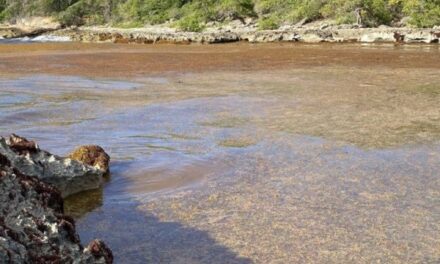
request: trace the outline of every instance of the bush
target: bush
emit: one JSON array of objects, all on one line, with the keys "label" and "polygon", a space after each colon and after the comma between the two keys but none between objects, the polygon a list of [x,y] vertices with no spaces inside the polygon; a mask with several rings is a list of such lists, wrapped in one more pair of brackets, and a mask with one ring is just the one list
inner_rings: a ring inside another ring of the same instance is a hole
[{"label": "bush", "polygon": [[185,30],[196,31],[202,30],[205,23],[209,21],[225,21],[250,17],[258,17],[260,29],[272,29],[277,28],[281,22],[296,22],[303,19],[314,20],[321,18],[335,19],[338,23],[353,23],[357,21],[354,12],[357,8],[362,8],[362,16],[364,24],[368,26],[376,26],[382,24],[391,24],[391,22],[400,20],[403,16],[409,16],[412,24],[419,27],[430,27],[440,24],[440,0],[0,0],[0,20],[8,20],[24,16],[41,15],[53,15],[59,17],[60,21],[67,25],[98,24],[111,23],[124,26],[140,26],[147,23],[154,24],[175,21],[175,25]]},{"label": "bush", "polygon": [[182,30],[192,32],[199,32],[203,30],[204,28],[203,24],[202,26],[202,21],[200,20],[200,16],[194,15],[190,15],[192,16],[186,16],[180,20],[179,21],[177,24],[178,28],[179,28]]},{"label": "bush", "polygon": [[86,22],[84,22],[85,8],[85,3],[81,1],[80,1],[66,9],[66,10],[60,13],[58,17],[59,21],[64,25],[70,26],[73,25],[82,25]]},{"label": "bush", "polygon": [[241,19],[247,17],[251,17],[256,15],[254,11],[254,4],[252,0],[223,0],[218,4],[216,5],[215,10],[216,17],[213,19],[220,20],[228,20]]},{"label": "bush", "polygon": [[354,12],[357,8],[362,9],[361,13],[362,19],[364,24],[368,26],[377,26],[383,24],[390,24],[391,21],[396,18],[397,15],[398,14],[392,11],[396,9],[392,2],[381,0],[357,0],[353,1],[337,0],[330,0],[322,7],[321,12],[324,17],[334,18],[340,23],[356,23],[356,18]]},{"label": "bush", "polygon": [[410,16],[410,23],[418,27],[432,27],[436,25],[440,25],[440,0],[408,0],[403,2],[403,10],[405,14]]},{"label": "bush", "polygon": [[275,17],[271,16],[272,17],[269,17],[261,19],[260,20],[258,23],[258,26],[260,30],[273,30],[279,28],[279,23],[277,19]]},{"label": "bush", "polygon": [[308,1],[304,1],[289,13],[288,17],[291,22],[297,22],[305,18],[308,20],[314,20],[319,18],[322,17],[321,13],[321,9],[323,5],[323,1],[319,0],[312,0]]}]

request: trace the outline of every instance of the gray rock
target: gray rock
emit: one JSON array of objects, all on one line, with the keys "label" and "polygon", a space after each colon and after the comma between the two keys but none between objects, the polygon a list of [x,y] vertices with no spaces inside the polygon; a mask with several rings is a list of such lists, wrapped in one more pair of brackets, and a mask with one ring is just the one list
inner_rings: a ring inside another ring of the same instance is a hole
[{"label": "gray rock", "polygon": [[45,182],[53,185],[60,190],[63,197],[87,190],[96,189],[102,185],[104,172],[98,169],[68,158],[64,158],[53,155],[48,152],[42,150],[34,143],[25,139],[13,135],[7,140],[4,138],[0,138],[0,154],[6,157],[11,162],[11,166],[21,173],[32,177],[36,177]]},{"label": "gray rock", "polygon": [[76,233],[74,220],[63,214],[63,200],[59,191],[49,184],[43,182],[37,178],[28,176],[23,174],[13,167],[13,161],[0,153],[0,263],[97,263],[113,263],[112,251],[106,247],[104,243],[98,240],[92,241],[86,249],[82,247],[78,234]]},{"label": "gray rock", "polygon": [[405,38],[405,42],[410,43],[433,43],[438,42],[440,36],[433,32],[422,31],[418,31],[416,32],[412,32],[408,34],[406,34]]},{"label": "gray rock", "polygon": [[300,41],[308,43],[318,43],[328,41],[327,36],[324,35],[317,31],[310,31],[303,34],[301,35],[300,40]]},{"label": "gray rock", "polygon": [[382,32],[378,31],[380,32],[374,32],[363,34],[360,39],[361,42],[369,43],[378,42],[395,42],[394,33],[390,32],[385,32],[387,31]]}]

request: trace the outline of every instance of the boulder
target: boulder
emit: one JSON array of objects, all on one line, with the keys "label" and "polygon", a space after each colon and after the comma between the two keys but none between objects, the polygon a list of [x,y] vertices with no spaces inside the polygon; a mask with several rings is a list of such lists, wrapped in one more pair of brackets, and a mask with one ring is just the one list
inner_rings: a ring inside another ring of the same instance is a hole
[{"label": "boulder", "polygon": [[70,159],[78,161],[107,173],[109,172],[109,166],[110,158],[108,154],[104,150],[104,149],[99,146],[95,145],[84,145],[86,146],[81,146],[77,148],[68,156]]},{"label": "boulder", "polygon": [[[84,249],[75,228],[75,223],[73,219],[65,215],[63,209],[63,200],[60,192],[53,186],[44,182],[37,178],[24,174],[14,167],[15,160],[4,154],[0,154],[0,263],[107,263],[113,263],[113,256],[111,251],[102,241],[94,240]],[[2,146],[6,142],[2,140]]]},{"label": "boulder", "polygon": [[8,159],[15,170],[25,175],[38,178],[46,183],[54,185],[61,193],[62,197],[66,197],[73,194],[87,190],[96,189],[102,186],[104,171],[72,159],[59,157],[48,152],[41,150],[36,143],[15,135],[13,135],[8,139],[0,138],[0,154]]}]

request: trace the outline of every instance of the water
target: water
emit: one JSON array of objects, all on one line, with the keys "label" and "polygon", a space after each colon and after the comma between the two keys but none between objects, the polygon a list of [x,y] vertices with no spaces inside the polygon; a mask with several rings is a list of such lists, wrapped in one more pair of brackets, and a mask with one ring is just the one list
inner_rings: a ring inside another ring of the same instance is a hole
[{"label": "water", "polygon": [[39,35],[41,36],[31,37],[25,37],[17,38],[7,39],[0,37],[0,44],[11,43],[15,44],[22,43],[30,43],[34,42],[38,43],[55,42],[69,42],[71,41],[70,37],[66,37],[49,35]]},{"label": "water", "polygon": [[159,46],[93,45],[71,43],[62,44],[0,45],[0,132],[5,135],[12,132],[37,140],[43,148],[60,155],[66,154],[76,146],[90,143],[102,145],[112,157],[111,176],[102,189],[76,195],[66,202],[67,212],[77,218],[77,228],[84,243],[96,237],[104,239],[113,250],[118,263],[353,263],[437,263],[440,259],[440,180],[440,120],[439,51],[437,46],[285,45]]}]

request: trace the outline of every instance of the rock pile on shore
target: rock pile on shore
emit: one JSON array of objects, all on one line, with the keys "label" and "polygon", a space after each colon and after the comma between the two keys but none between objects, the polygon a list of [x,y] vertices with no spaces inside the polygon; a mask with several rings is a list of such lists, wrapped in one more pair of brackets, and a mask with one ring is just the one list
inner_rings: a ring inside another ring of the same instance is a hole
[{"label": "rock pile on shore", "polygon": [[235,20],[227,24],[208,24],[206,28],[200,32],[188,32],[179,30],[166,24],[160,25],[147,26],[140,28],[85,27],[62,28],[54,23],[25,23],[9,26],[0,27],[0,38],[14,38],[28,36],[34,37],[38,35],[58,39],[69,39],[73,41],[92,42],[133,43],[142,44],[165,43],[185,44],[194,43],[203,43],[208,44],[244,41],[252,43],[281,42],[299,42],[308,43],[331,42],[347,42],[374,43],[378,42],[419,43],[439,43],[440,35],[440,27],[420,28],[379,26],[374,28],[364,28],[355,24],[338,25],[333,21],[318,21],[310,23],[300,23],[293,25],[285,25],[275,30],[261,30],[253,20],[245,21]]},{"label": "rock pile on shore", "polygon": [[[17,136],[13,135],[7,140],[0,137],[0,263],[113,263],[112,251],[101,240],[94,240],[86,248],[82,247],[78,234],[76,233],[74,220],[64,214],[63,201],[63,196],[85,189],[94,188],[100,184],[103,171],[78,162],[57,157],[39,149],[38,145],[33,142]],[[93,179],[88,181],[87,176]],[[61,191],[57,188],[61,186]]]},{"label": "rock pile on shore", "polygon": [[282,42],[304,42],[302,43],[340,42],[381,43],[386,42],[391,43],[395,42],[400,43],[439,43],[440,35],[440,29],[423,29],[400,27],[396,28],[390,27],[366,28],[360,28],[352,25],[338,26],[331,26],[322,25],[318,26],[298,27],[292,26],[274,30],[259,30],[255,27],[246,26],[238,27],[211,28],[201,32],[185,32],[170,28],[162,27],[151,27],[132,29],[125,29],[98,27],[84,27],[60,30],[52,33],[60,37],[69,37],[72,41],[93,42],[132,43],[142,44],[165,43],[187,44],[192,43],[203,43],[208,44],[234,42],[243,41],[253,43]]}]

